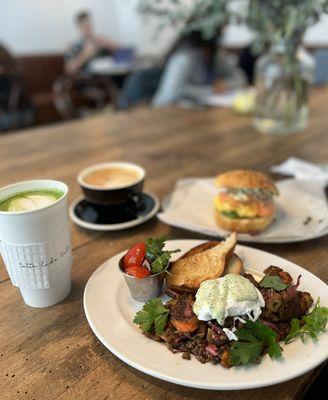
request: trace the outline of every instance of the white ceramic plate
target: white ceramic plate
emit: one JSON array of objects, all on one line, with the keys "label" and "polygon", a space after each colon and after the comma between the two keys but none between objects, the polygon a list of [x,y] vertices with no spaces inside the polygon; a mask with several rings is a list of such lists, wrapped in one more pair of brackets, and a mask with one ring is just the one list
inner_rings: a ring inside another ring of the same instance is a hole
[{"label": "white ceramic plate", "polygon": [[[165,344],[156,342],[146,338],[132,321],[136,312],[142,308],[143,304],[135,301],[130,297],[128,289],[118,267],[118,262],[125,251],[110,259],[97,269],[90,278],[86,286],[84,294],[84,307],[87,319],[96,336],[110,351],[123,361],[142,372],[163,380],[186,386],[205,389],[220,390],[235,390],[267,386],[289,380],[307,372],[326,360],[328,356],[328,333],[322,334],[318,342],[309,341],[305,346],[299,339],[284,347],[283,359],[275,361],[265,356],[260,365],[226,369],[219,365],[201,364],[194,357],[190,361],[182,359],[181,354],[173,354],[166,348]],[[328,305],[328,290],[327,285],[308,271],[284,259],[266,252],[244,246],[238,245],[235,252],[243,259],[247,270],[256,274],[261,274],[263,270],[270,265],[278,265],[290,273],[295,280],[300,273],[302,276],[300,290],[307,290],[316,298],[320,296],[322,305]],[[172,249],[179,248],[184,252],[203,242],[198,240],[175,240],[167,242],[167,247]]]}]

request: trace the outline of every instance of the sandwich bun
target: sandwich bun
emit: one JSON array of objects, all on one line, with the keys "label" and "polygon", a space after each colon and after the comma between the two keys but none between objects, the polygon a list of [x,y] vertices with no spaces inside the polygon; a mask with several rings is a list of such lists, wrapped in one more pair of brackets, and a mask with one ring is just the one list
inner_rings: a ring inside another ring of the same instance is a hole
[{"label": "sandwich bun", "polygon": [[256,171],[250,170],[233,170],[220,174],[216,177],[215,182],[216,187],[221,188],[251,189],[260,189],[265,190],[270,192],[274,195],[278,195],[279,193],[278,189],[273,181],[266,175],[262,173]]}]

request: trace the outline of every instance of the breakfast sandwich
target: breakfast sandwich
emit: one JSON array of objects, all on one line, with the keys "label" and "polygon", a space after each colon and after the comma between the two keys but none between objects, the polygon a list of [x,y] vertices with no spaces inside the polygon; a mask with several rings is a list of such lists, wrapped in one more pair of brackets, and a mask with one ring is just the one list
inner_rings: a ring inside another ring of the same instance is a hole
[{"label": "breakfast sandwich", "polygon": [[216,222],[220,227],[230,231],[234,231],[242,233],[256,233],[262,231],[268,227],[274,219],[276,212],[276,208],[274,202],[274,196],[280,194],[275,184],[269,177],[262,173],[250,170],[234,170],[218,175],[215,180],[215,184],[219,191],[218,195],[214,198],[215,216]]}]

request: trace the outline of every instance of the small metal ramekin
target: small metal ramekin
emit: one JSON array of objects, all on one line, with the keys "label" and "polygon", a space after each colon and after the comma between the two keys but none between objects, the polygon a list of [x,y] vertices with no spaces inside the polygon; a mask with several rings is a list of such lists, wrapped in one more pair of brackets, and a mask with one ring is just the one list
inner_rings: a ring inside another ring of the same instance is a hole
[{"label": "small metal ramekin", "polygon": [[119,268],[130,290],[131,296],[136,300],[141,302],[145,302],[153,298],[159,297],[162,293],[165,274],[165,272],[162,272],[155,274],[150,275],[144,278],[136,278],[132,276],[125,273],[123,266],[123,261],[124,257],[122,257],[119,262]]}]

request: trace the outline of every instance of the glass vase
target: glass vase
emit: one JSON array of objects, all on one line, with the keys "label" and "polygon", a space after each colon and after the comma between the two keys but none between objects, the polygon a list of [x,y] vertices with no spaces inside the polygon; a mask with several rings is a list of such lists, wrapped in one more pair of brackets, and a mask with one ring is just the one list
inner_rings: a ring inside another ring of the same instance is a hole
[{"label": "glass vase", "polygon": [[257,130],[264,133],[279,134],[285,134],[297,132],[306,128],[308,123],[309,108],[308,101],[310,85],[312,81],[314,68],[314,62],[312,58],[303,48],[298,48],[293,50],[287,49],[286,45],[280,44],[272,47],[268,54],[264,55],[257,60],[256,71],[256,98],[253,125]]}]

